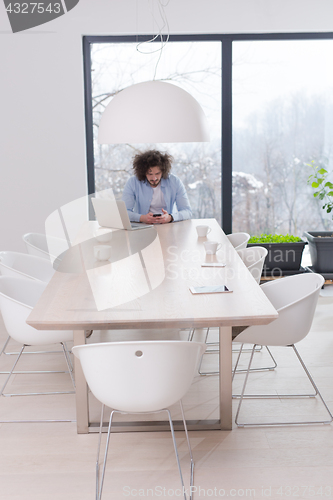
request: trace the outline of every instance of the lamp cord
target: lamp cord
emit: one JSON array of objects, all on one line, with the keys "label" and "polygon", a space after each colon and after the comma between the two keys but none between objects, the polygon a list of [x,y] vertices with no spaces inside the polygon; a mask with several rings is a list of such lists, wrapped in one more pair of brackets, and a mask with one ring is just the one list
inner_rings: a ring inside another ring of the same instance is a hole
[{"label": "lamp cord", "polygon": [[[159,52],[159,56],[156,63],[154,73],[153,80],[155,80],[158,65],[160,61],[163,49],[169,40],[170,35],[169,32],[169,26],[166,14],[164,8],[168,5],[170,0],[163,2],[163,0],[158,0],[158,5],[160,16],[162,20],[163,24],[159,29],[158,33],[149,40],[142,42],[137,43],[136,49],[139,53],[144,54],[151,54]],[[160,37],[161,44],[159,48],[155,50],[144,51],[140,48],[147,43],[151,43],[158,39]],[[165,27],[167,28],[167,32],[165,40],[163,38],[163,34],[162,32]],[[153,10],[150,8],[153,19],[157,26],[159,26],[154,16]]]}]

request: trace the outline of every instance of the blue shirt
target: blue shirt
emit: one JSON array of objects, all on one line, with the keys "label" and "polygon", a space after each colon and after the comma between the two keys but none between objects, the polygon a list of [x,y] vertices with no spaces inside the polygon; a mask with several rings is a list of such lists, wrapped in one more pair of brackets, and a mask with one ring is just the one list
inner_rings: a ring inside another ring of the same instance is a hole
[{"label": "blue shirt", "polygon": [[[148,213],[151,203],[153,195],[153,189],[147,180],[139,181],[136,176],[131,176],[124,187],[122,198],[126,205],[131,222],[140,222],[140,216]],[[175,174],[170,174],[167,179],[161,179],[161,187],[168,213],[173,216],[174,221],[179,221],[189,219],[193,216],[185,188],[181,180]]]}]

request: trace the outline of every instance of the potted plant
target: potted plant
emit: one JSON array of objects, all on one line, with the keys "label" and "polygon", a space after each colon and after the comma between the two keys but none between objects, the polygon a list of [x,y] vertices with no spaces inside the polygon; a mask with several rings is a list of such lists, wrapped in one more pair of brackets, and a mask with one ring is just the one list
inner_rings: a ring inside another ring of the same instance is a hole
[{"label": "potted plant", "polygon": [[[328,274],[333,273],[333,231],[308,231],[303,233],[309,242],[309,247],[312,263],[312,270],[324,274]],[[308,177],[308,182],[314,190],[313,197],[320,199],[323,203],[322,208],[329,214],[333,214],[333,183],[328,180],[330,173],[324,168],[315,165],[313,160],[309,165],[313,169],[313,173]]]},{"label": "potted plant", "polygon": [[268,251],[264,264],[263,271],[263,275],[267,276],[269,275],[273,276],[287,274],[293,274],[305,271],[301,267],[301,261],[304,248],[307,243],[297,236],[290,235],[262,234],[259,236],[252,236],[249,240],[248,247],[255,246],[264,246]]}]

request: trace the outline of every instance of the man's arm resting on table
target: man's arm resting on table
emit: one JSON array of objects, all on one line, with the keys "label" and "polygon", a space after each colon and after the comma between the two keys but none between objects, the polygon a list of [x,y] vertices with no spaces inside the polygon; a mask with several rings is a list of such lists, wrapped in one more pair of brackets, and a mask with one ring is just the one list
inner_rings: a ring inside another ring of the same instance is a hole
[{"label": "man's arm resting on table", "polygon": [[133,178],[130,178],[126,183],[126,184],[123,191],[122,200],[125,202],[129,217],[131,222],[140,222],[140,218],[142,214],[140,214],[136,212],[134,212],[134,208],[136,203],[136,197],[134,188],[133,183]]},{"label": "man's arm resting on table", "polygon": [[192,212],[185,187],[180,179],[176,178],[176,200],[175,200],[178,212],[174,212],[170,214],[175,222],[178,221],[190,219],[192,216]]}]

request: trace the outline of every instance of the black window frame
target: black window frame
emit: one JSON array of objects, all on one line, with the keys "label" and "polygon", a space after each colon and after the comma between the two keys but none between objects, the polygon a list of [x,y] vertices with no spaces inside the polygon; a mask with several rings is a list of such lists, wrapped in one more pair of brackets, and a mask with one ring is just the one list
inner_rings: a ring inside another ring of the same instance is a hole
[{"label": "black window frame", "polygon": [[[244,34],[198,34],[170,35],[169,41],[183,42],[200,41],[220,41],[222,45],[221,58],[221,93],[221,118],[222,122],[221,133],[221,176],[222,180],[221,197],[221,222],[222,228],[226,234],[232,233],[232,45],[234,41],[308,40],[333,39],[333,32],[311,33],[306,32],[302,33],[266,33]],[[138,43],[151,40],[154,35],[148,34],[146,35],[129,35],[83,36],[84,91],[85,109],[86,143],[87,174],[88,194],[93,194],[95,190],[93,133],[92,98],[91,67],[91,43]]]}]

